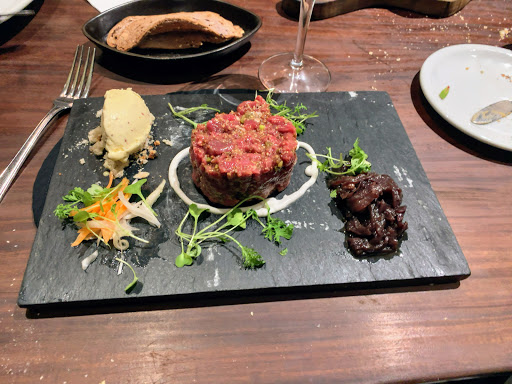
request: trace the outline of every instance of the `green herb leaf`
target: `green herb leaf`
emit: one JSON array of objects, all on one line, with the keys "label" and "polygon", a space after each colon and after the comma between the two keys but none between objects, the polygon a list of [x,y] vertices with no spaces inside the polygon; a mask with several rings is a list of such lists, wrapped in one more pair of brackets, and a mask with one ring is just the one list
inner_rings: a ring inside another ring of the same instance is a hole
[{"label": "green herb leaf", "polygon": [[82,197],[82,201],[85,207],[86,207],[93,204],[95,201],[89,192],[85,191]]},{"label": "green herb leaf", "polygon": [[359,139],[356,139],[352,149],[349,152],[351,166],[348,171],[350,175],[355,175],[361,173],[368,173],[371,169],[371,163],[367,161],[368,155],[360,148],[359,143]]},{"label": "green herb leaf", "polygon": [[278,244],[281,244],[281,237],[282,237],[288,240],[290,239],[293,233],[294,225],[290,224],[288,225],[278,218],[272,217],[268,212],[267,219],[267,223],[263,231],[265,238],[269,239],[269,240]]},{"label": "green herb leaf", "polygon": [[[312,161],[316,163],[320,172],[324,172],[335,175],[356,175],[360,173],[368,173],[371,169],[371,163],[367,161],[368,155],[359,147],[359,138],[354,143],[353,148],[349,151],[350,161],[342,159],[344,155],[340,154],[339,159],[332,156],[331,148],[327,147],[327,155],[315,154],[316,158],[309,154],[306,154]],[[325,158],[326,160],[322,162],[317,158]]]},{"label": "green herb leaf", "polygon": [[63,200],[68,201],[76,202],[80,202],[82,201],[82,197],[85,191],[82,189],[78,187],[77,187],[72,190],[68,192],[68,194],[63,197]]},{"label": "green herb leaf", "polygon": [[194,203],[189,206],[189,211],[192,216],[196,219],[200,219],[199,218],[202,212],[207,211],[207,209],[201,209]]},{"label": "green herb leaf", "polygon": [[78,203],[73,203],[69,204],[59,204],[54,211],[55,216],[62,220],[68,218],[72,211],[77,210],[76,205]]},{"label": "green herb leaf", "polygon": [[243,266],[246,268],[250,269],[254,269],[262,266],[266,263],[265,262],[259,253],[253,249],[248,247],[242,247]]},{"label": "green herb leaf", "polygon": [[63,200],[73,202],[69,204],[61,204],[56,207],[54,213],[59,219],[63,220],[69,217],[72,212],[77,209],[76,206],[78,203],[82,203],[86,206],[91,205],[94,201],[90,193],[85,191],[78,187],[77,187],[70,191],[69,191],[67,195],[63,196]]},{"label": "green herb leaf", "polygon": [[123,192],[127,193],[134,194],[138,195],[142,199],[144,199],[144,196],[142,195],[141,188],[143,184],[148,180],[146,179],[141,179],[136,182],[129,185],[125,188]]},{"label": "green herb leaf", "polygon": [[79,211],[78,213],[73,216],[73,221],[76,222],[84,222],[84,224],[87,220],[92,219],[99,216],[99,215],[95,213],[91,213],[86,211]]},{"label": "green herb leaf", "polygon": [[188,255],[193,258],[197,258],[201,253],[202,251],[201,246],[198,244],[194,244],[190,249],[188,252]]},{"label": "green herb leaf", "polygon": [[105,188],[102,187],[97,184],[93,184],[90,188],[87,189],[87,192],[92,196],[96,196],[101,195]]},{"label": "green herb leaf", "polygon": [[244,229],[246,228],[246,221],[247,219],[242,210],[238,208],[234,208],[227,213],[226,220],[227,224],[234,227],[238,227]]},{"label": "green herb leaf", "polygon": [[288,248],[287,248],[283,249],[283,250],[278,253],[283,256],[287,255],[288,251]]},{"label": "green herb leaf", "polygon": [[439,96],[443,101],[447,96],[449,92],[450,88],[450,86],[446,86],[440,93]]},{"label": "green herb leaf", "polygon": [[337,191],[335,190],[331,190],[330,193],[330,197],[333,199],[337,197]]},{"label": "green herb leaf", "polygon": [[178,255],[175,261],[175,265],[179,268],[181,268],[185,266],[186,265],[190,265],[193,263],[193,259],[191,256],[184,252],[183,252],[179,255]]},{"label": "green herb leaf", "polygon": [[136,182],[127,186],[123,191],[125,193],[134,194],[140,197],[143,202],[152,213],[156,216],[157,216],[156,212],[148,205],[145,198],[142,193],[141,188],[143,184],[148,180],[146,179],[141,179]]}]

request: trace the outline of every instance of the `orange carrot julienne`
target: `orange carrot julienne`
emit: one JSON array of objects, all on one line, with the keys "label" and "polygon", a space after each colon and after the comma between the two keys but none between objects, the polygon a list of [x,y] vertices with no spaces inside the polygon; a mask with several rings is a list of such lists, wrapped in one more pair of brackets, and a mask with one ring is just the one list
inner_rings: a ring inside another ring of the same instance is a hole
[{"label": "orange carrot julienne", "polygon": [[78,230],[78,236],[75,241],[70,245],[73,246],[73,247],[79,245],[87,236],[91,234],[91,232],[88,228],[84,227]]},{"label": "orange carrot julienne", "polygon": [[113,182],[114,177],[113,177],[114,175],[112,171],[110,171],[109,176],[109,182],[107,186],[106,187],[106,188],[110,188]]},{"label": "orange carrot julienne", "polygon": [[[129,185],[129,181],[127,178],[123,178],[119,184],[111,191],[114,192],[105,199],[98,201],[88,206],[71,212],[69,216],[75,216],[78,212],[83,211],[96,214],[97,215],[93,220],[104,220],[115,221],[119,215],[125,213],[128,209],[120,200],[118,194],[124,190]],[[113,237],[115,230],[107,227],[103,228],[90,228],[86,224],[77,230],[78,235],[76,239],[71,245],[76,246],[82,243],[83,241],[99,237],[106,243]],[[106,188],[110,188],[113,181],[113,173],[110,172],[109,182]],[[130,193],[123,193],[126,200],[130,199],[131,195]]]}]

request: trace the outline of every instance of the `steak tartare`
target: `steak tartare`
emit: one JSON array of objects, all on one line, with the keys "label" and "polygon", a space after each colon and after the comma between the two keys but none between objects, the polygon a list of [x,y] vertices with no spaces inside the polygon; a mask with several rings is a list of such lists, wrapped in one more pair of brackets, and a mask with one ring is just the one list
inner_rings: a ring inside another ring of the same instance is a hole
[{"label": "steak tartare", "polygon": [[195,184],[211,202],[231,207],[249,196],[268,197],[272,192],[284,190],[289,184],[293,168],[297,160],[296,150],[297,146],[296,130],[292,123],[284,117],[271,115],[269,106],[261,96],[257,96],[254,101],[244,101],[231,113],[219,113],[205,124],[200,124],[192,131],[190,154],[192,169],[192,177]]}]

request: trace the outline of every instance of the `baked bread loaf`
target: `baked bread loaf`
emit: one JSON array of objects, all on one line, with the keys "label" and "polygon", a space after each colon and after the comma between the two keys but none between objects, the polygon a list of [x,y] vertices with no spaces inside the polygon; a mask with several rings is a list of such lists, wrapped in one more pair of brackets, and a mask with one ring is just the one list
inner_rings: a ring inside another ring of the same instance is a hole
[{"label": "baked bread loaf", "polygon": [[242,28],[225,19],[216,13],[208,11],[198,12],[180,12],[161,15],[139,16],[128,16],[115,25],[108,33],[107,40],[108,45],[121,51],[127,51],[138,48],[175,49],[196,48],[201,46],[204,42],[219,43],[243,36],[244,32]]}]

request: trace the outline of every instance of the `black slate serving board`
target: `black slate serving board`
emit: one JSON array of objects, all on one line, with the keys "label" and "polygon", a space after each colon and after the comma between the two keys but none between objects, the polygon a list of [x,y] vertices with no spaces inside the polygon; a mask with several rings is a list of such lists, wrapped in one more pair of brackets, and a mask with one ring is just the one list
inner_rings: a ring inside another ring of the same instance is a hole
[{"label": "black slate serving board", "polygon": [[[86,142],[87,132],[100,124],[96,112],[102,108],[103,98],[78,99],[73,106],[50,184],[48,194],[19,295],[18,304],[23,307],[63,303],[96,304],[129,300],[169,299],[177,295],[210,293],[230,295],[258,290],[307,290],[328,287],[344,288],[392,286],[457,281],[470,275],[469,267],[387,93],[381,92],[337,92],[308,94],[283,94],[275,97],[279,103],[286,101],[289,106],[301,102],[311,111],[318,111],[319,117],[311,119],[305,132],[299,139],[312,145],[316,152],[323,153],[328,145],[336,153],[347,153],[357,137],[372,163],[374,171],[391,175],[403,190],[409,228],[398,253],[389,255],[357,258],[348,252],[344,244],[343,223],[338,209],[331,200],[322,175],[299,202],[274,215],[295,225],[293,238],[278,246],[263,238],[259,224],[250,221],[246,230],[235,234],[240,242],[259,251],[266,261],[265,267],[257,270],[246,270],[241,267],[239,250],[233,243],[204,246],[202,255],[192,266],[178,269],[173,262],[182,249],[174,232],[188,209],[168,185],[154,207],[163,225],[159,230],[142,221],[135,224],[140,230],[137,235],[148,240],[149,244],[133,241],[123,257],[134,266],[140,282],[129,295],[123,290],[132,278],[131,272],[125,267],[121,275],[117,275],[119,252],[105,247],[99,247],[100,256],[84,273],[80,261],[97,248],[94,242],[83,243],[75,248],[70,247],[77,234],[72,225],[64,225],[52,214],[64,194],[76,186],[87,188],[98,181],[107,182],[101,160],[90,153]],[[228,113],[242,101],[254,98],[254,91],[220,91],[216,90],[143,97],[156,118],[152,133],[157,140],[172,140],[173,146],[160,145],[158,158],[147,163],[143,168],[150,173],[145,192],[149,193],[163,178],[167,179],[169,163],[178,152],[189,145],[191,127],[170,114],[168,101],[177,107],[190,107],[206,103]],[[294,192],[307,179],[304,170],[309,161],[300,148],[299,159],[289,187],[281,194]],[[205,202],[190,180],[190,166],[188,160],[180,165],[179,172],[182,188],[198,202]],[[197,121],[208,120],[212,115],[204,112],[192,117]],[[132,176],[142,168],[133,163],[127,171],[127,176]],[[289,250],[286,256],[278,254],[285,246]]]}]

